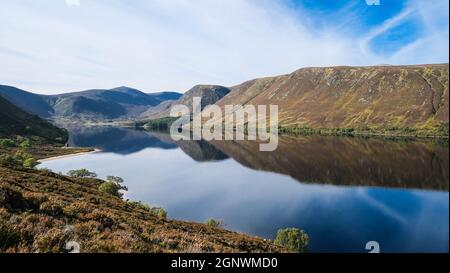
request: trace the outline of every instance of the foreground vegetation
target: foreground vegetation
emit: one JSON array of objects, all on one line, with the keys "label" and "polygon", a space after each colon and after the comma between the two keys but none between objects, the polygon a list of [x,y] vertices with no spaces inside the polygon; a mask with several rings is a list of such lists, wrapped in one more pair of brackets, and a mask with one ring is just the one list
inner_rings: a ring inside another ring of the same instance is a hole
[{"label": "foreground vegetation", "polygon": [[[17,141],[11,140],[16,145],[7,145],[0,147],[0,202],[0,252],[69,252],[75,243],[81,252],[291,252],[296,250],[280,241],[276,244],[272,241],[224,230],[220,221],[210,220],[205,224],[187,222],[167,219],[167,213],[164,209],[122,199],[123,191],[127,189],[122,185],[123,181],[120,177],[108,176],[106,180],[98,179],[96,174],[84,169],[70,171],[67,175],[58,174],[46,169],[35,169],[38,164],[37,159],[68,153],[68,149],[50,145],[43,149],[32,145],[22,148],[17,145]],[[46,156],[44,151],[50,151]]]}]

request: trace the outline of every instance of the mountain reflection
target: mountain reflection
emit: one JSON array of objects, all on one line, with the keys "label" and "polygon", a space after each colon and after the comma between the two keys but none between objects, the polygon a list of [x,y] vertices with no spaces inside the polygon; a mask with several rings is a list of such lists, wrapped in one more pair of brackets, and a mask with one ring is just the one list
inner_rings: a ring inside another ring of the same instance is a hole
[{"label": "mountain reflection", "polygon": [[225,160],[230,157],[241,164],[252,169],[277,173],[288,175],[302,183],[310,183],[359,186],[394,187],[442,190],[448,191],[449,185],[449,156],[448,143],[442,144],[438,142],[429,140],[414,141],[398,140],[388,140],[381,138],[343,137],[321,136],[304,136],[300,137],[280,136],[278,149],[273,152],[259,152],[259,142],[251,141],[173,141],[168,133],[161,132],[150,132],[114,127],[92,127],[88,128],[70,128],[70,146],[95,147],[105,151],[124,155],[137,152],[147,148],[172,149],[179,148],[197,162]]}]

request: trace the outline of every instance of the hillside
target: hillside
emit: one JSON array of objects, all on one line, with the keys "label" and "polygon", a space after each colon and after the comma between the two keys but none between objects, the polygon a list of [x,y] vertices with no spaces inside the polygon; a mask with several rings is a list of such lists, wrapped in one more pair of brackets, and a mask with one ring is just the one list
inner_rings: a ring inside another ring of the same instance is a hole
[{"label": "hillside", "polygon": [[265,104],[275,104],[279,106],[279,121],[281,126],[288,127],[335,128],[369,128],[377,130],[412,127],[417,128],[436,129],[443,124],[449,123],[448,64],[438,64],[435,65],[395,66],[351,67],[304,68],[287,75],[252,80],[231,88],[231,92],[217,103],[221,107],[228,104],[249,104],[254,105]]},{"label": "hillside", "polygon": [[172,101],[166,101],[155,107],[151,107],[139,116],[143,119],[153,119],[170,116],[170,110],[172,106],[180,104],[188,106],[192,112],[193,97],[200,97],[202,100],[202,109],[208,105],[213,104],[220,100],[230,92],[230,89],[222,86],[214,85],[197,85],[189,90],[182,96],[178,100]]},{"label": "hillside", "polygon": [[0,96],[6,99],[15,105],[28,112],[35,115],[39,115],[40,117],[47,118],[54,114],[53,108],[49,105],[45,99],[45,96],[35,94],[10,86],[0,85]]},{"label": "hillside", "polygon": [[275,245],[271,241],[201,224],[167,219],[154,215],[149,207],[136,202],[127,201],[98,190],[101,180],[85,178],[73,178],[46,171],[4,168],[0,164],[0,252],[66,252],[66,242],[73,241],[80,243],[80,252],[129,252],[148,253],[171,252],[278,252],[287,250]]},{"label": "hillside", "polygon": [[68,135],[66,131],[55,126],[35,115],[27,113],[0,96],[0,137],[7,137],[24,136],[37,138],[50,142],[66,143]]}]

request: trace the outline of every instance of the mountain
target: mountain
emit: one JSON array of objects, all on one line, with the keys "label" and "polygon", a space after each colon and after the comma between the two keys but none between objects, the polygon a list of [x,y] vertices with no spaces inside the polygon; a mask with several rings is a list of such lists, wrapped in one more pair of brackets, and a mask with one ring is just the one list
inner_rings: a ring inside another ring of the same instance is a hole
[{"label": "mountain", "polygon": [[131,118],[138,116],[150,107],[158,105],[165,101],[179,98],[181,94],[174,92],[164,92],[149,94],[144,93],[138,90],[127,87],[121,87],[110,89],[96,89],[57,95],[41,95],[35,94],[16,88],[8,86],[0,86],[0,95],[29,113],[38,115],[44,118],[49,118],[54,120],[65,119],[81,119],[97,120]]},{"label": "mountain", "polygon": [[183,94],[175,92],[167,91],[163,91],[165,92],[149,93],[147,95],[151,96],[161,102],[171,100],[178,100]]},{"label": "mountain", "polygon": [[152,119],[170,116],[170,110],[172,106],[180,104],[188,106],[192,112],[193,97],[200,97],[202,100],[202,109],[208,105],[213,104],[220,100],[230,92],[230,89],[226,87],[215,85],[196,85],[188,91],[177,100],[173,101],[166,101],[155,107],[151,107],[146,111],[139,116],[144,119]]},{"label": "mountain", "polygon": [[7,100],[0,96],[0,137],[28,136],[33,137],[38,137],[49,142],[57,142],[64,143],[67,139],[67,132],[63,129],[57,127],[35,115],[30,114],[22,110]]},{"label": "mountain", "polygon": [[150,106],[155,106],[159,104],[160,100],[135,89],[123,87],[106,90],[100,89],[57,95],[47,96],[47,101],[55,111],[55,116],[60,117],[71,117],[75,116],[79,118],[97,119],[115,119],[123,117],[135,116],[138,112],[146,110]]},{"label": "mountain", "polygon": [[449,122],[448,64],[437,64],[435,65],[351,67],[303,68],[290,74],[273,77],[255,79],[233,87],[230,93],[216,103],[222,107],[228,104],[238,104],[263,105],[274,104],[279,106],[279,121],[281,126],[290,127],[332,128],[360,128],[369,127],[374,129],[392,127],[402,128],[409,127],[436,127]]},{"label": "mountain", "polygon": [[10,86],[0,85],[0,96],[6,99],[17,106],[32,114],[38,115],[42,117],[47,118],[54,114],[54,110],[47,102],[44,96],[35,94]]}]

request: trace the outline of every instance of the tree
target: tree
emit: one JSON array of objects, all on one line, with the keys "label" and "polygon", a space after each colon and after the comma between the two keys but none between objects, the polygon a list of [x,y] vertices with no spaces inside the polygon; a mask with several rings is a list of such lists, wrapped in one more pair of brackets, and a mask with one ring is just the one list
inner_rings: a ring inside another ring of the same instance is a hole
[{"label": "tree", "polygon": [[70,170],[67,174],[68,176],[76,178],[96,178],[97,176],[98,175],[94,172],[90,172],[89,170],[82,168],[83,169],[74,170]]},{"label": "tree", "polygon": [[106,178],[107,181],[116,183],[120,184],[124,182],[124,181],[121,177],[113,176],[107,176],[107,180]]},{"label": "tree", "polygon": [[274,242],[278,245],[287,247],[289,250],[297,252],[304,252],[309,242],[309,237],[304,231],[297,228],[288,228],[284,229],[280,229],[278,230],[276,238]]},{"label": "tree", "polygon": [[103,182],[99,187],[99,191],[104,192],[110,194],[114,196],[121,197],[124,195],[120,192],[121,190],[126,191],[128,190],[127,187],[121,185],[124,181],[121,177],[113,176],[107,176],[107,181]]}]

